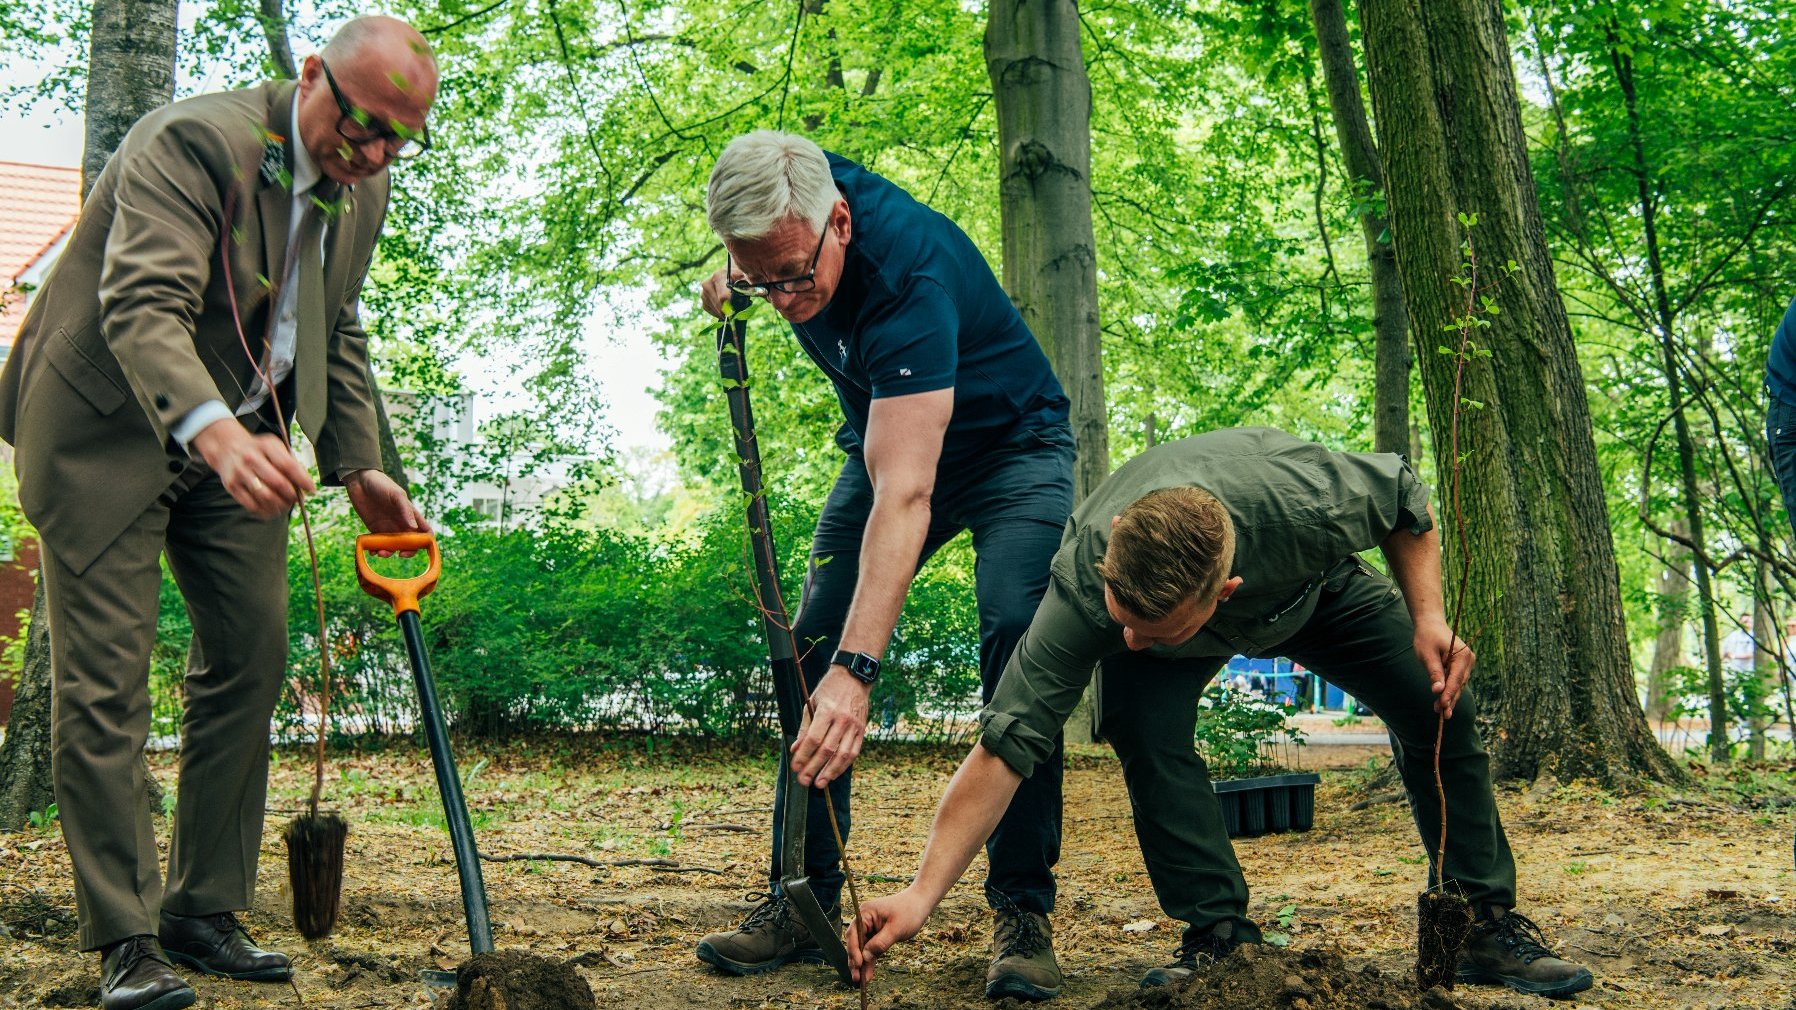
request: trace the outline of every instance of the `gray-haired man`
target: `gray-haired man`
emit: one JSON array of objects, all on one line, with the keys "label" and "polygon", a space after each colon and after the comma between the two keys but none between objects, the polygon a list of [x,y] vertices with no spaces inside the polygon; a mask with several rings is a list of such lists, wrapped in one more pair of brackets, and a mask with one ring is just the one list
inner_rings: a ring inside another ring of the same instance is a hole
[{"label": "gray-haired man", "polygon": [[[764,297],[790,324],[801,345],[835,385],[845,420],[835,439],[848,456],[819,517],[795,631],[807,652],[801,663],[816,713],[791,758],[804,785],[830,790],[841,831],[849,831],[849,767],[862,748],[872,684],[915,571],[935,550],[966,529],[973,537],[984,693],[988,697],[1047,586],[1048,565],[1070,511],[1073,450],[1065,397],[1042,351],[972,241],[954,224],[874,173],[790,134],[759,130],[730,142],[713,168],[708,195],[708,220],[726,247],[730,264],[703,284],[703,306],[716,315],[732,289]],[[986,897],[996,912],[994,957],[986,995],[1044,999],[1057,994],[1062,980],[1047,939],[1060,837],[1061,751],[1056,738],[986,843],[990,866]],[[708,935],[697,946],[698,957],[729,973],[759,973],[795,960],[818,960],[818,948],[778,891],[776,865],[766,898],[737,929]],[[819,797],[810,803],[805,868],[824,907],[835,905],[843,879],[825,805]]]}]

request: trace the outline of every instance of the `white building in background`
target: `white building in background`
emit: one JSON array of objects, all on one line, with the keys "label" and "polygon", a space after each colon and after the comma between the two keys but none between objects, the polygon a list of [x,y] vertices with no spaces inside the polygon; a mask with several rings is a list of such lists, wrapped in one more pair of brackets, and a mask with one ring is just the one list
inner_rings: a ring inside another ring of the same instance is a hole
[{"label": "white building in background", "polygon": [[499,459],[485,458],[484,439],[474,420],[475,394],[468,392],[423,398],[403,390],[382,390],[383,396],[395,433],[414,429],[412,419],[422,403],[428,425],[425,430],[436,453],[444,455],[454,471],[478,468],[498,471],[489,475],[458,481],[454,501],[457,506],[474,509],[496,524],[507,528],[536,519],[546,499],[568,484],[571,460],[546,458],[530,452],[518,452]]}]

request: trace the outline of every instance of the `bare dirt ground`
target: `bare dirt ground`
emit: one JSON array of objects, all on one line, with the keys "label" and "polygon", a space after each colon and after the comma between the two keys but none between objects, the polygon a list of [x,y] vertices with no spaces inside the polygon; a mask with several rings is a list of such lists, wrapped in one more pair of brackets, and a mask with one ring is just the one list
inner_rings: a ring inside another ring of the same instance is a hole
[{"label": "bare dirt ground", "polygon": [[[692,957],[695,940],[743,913],[764,872],[772,751],[634,739],[517,744],[460,755],[482,849],[490,854],[561,852],[603,860],[667,860],[676,865],[589,866],[540,860],[485,864],[499,947],[572,960],[603,1007],[853,1008],[858,1000],[821,967],[800,965],[754,979],[724,978]],[[1796,1008],[1796,888],[1791,869],[1791,765],[1707,776],[1688,789],[1619,796],[1546,781],[1498,796],[1520,865],[1522,905],[1566,955],[1591,965],[1599,983],[1573,1002],[1601,1008]],[[323,1010],[429,1006],[420,970],[453,966],[467,955],[457,882],[428,761],[420,748],[398,744],[335,758],[326,795],[352,821],[342,923],[334,937],[308,946],[292,929],[279,829],[302,805],[311,769],[301,756],[285,752],[276,766],[257,906],[245,921],[259,942],[295,955],[295,987],[194,978],[204,1006],[228,1010],[301,1006]],[[1402,801],[1349,809],[1366,795],[1364,761],[1381,753],[1374,723],[1365,742],[1306,748],[1300,762],[1326,770],[1313,831],[1237,841],[1259,922],[1290,937],[1296,957],[1338,952],[1347,971],[1403,980],[1414,962],[1414,897],[1426,871]],[[1076,753],[1067,774],[1065,843],[1055,944],[1069,981],[1057,1005],[1065,1010],[1150,1005],[1131,992],[1144,970],[1167,960],[1179,934],[1157,907],[1135,846],[1119,769],[1106,749]],[[97,997],[98,957],[76,952],[67,850],[54,826],[1,836],[0,840],[0,1008],[92,1006]],[[913,872],[937,798],[960,755],[957,750],[877,744],[860,763],[851,854],[866,894],[894,890]],[[871,999],[879,1008],[978,1008],[991,932],[974,868],[918,939],[883,962]],[[1546,1007],[1546,1002],[1489,988],[1460,988],[1453,999],[1472,1009]],[[1295,1006],[1291,973],[1253,969],[1270,980],[1263,1006]],[[152,760],[162,782],[173,783],[172,754]]]}]

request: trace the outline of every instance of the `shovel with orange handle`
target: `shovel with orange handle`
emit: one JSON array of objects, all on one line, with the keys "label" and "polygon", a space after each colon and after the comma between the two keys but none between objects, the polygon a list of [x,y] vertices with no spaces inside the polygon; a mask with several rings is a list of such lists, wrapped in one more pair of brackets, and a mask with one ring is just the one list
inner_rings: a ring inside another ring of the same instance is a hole
[{"label": "shovel with orange handle", "polygon": [[[435,589],[441,570],[441,557],[434,533],[402,533],[398,534],[363,534],[356,539],[356,565],[358,580],[366,593],[391,605],[403,634],[419,699],[420,711],[442,800],[460,882],[472,953],[476,954],[493,951],[492,933],[479,859],[460,780],[450,747],[445,720],[430,670],[421,630],[419,600]],[[407,578],[386,577],[374,571],[367,560],[369,553],[426,551],[429,563],[423,573]],[[433,972],[426,972],[426,982],[441,982]],[[454,983],[454,975],[447,972],[449,985]]]}]

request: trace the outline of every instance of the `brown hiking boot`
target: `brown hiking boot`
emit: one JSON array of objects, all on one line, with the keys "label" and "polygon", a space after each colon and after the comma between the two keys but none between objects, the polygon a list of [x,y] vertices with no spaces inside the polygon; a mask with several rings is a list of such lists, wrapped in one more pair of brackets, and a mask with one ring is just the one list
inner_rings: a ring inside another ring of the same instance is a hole
[{"label": "brown hiking boot", "polygon": [[1201,968],[1227,957],[1242,942],[1234,937],[1234,923],[1222,922],[1206,932],[1194,935],[1186,934],[1175,952],[1174,960],[1165,966],[1153,968],[1146,972],[1140,983],[1141,988],[1178,984],[1188,979]]},{"label": "brown hiking boot", "polygon": [[1000,908],[994,910],[993,958],[987,972],[985,994],[990,1000],[1011,997],[1033,1001],[1048,1000],[1059,994],[1064,979],[1051,947],[1051,926],[1046,916],[1022,910],[1012,902],[1005,900]]},{"label": "brown hiking boot", "polygon": [[1593,985],[1592,973],[1583,966],[1558,958],[1545,946],[1543,933],[1535,923],[1513,910],[1496,918],[1486,918],[1476,923],[1468,939],[1457,970],[1457,981],[1473,983],[1500,984],[1521,993],[1546,997],[1561,997],[1584,991]]},{"label": "brown hiking boot", "polygon": [[[792,962],[826,963],[821,949],[802,922],[793,915],[790,903],[783,894],[759,893],[748,895],[748,899],[762,901],[737,928],[710,934],[700,939],[695,951],[698,958],[728,974],[747,975],[763,973]],[[839,906],[825,911],[825,916],[833,922],[839,918]]]}]

